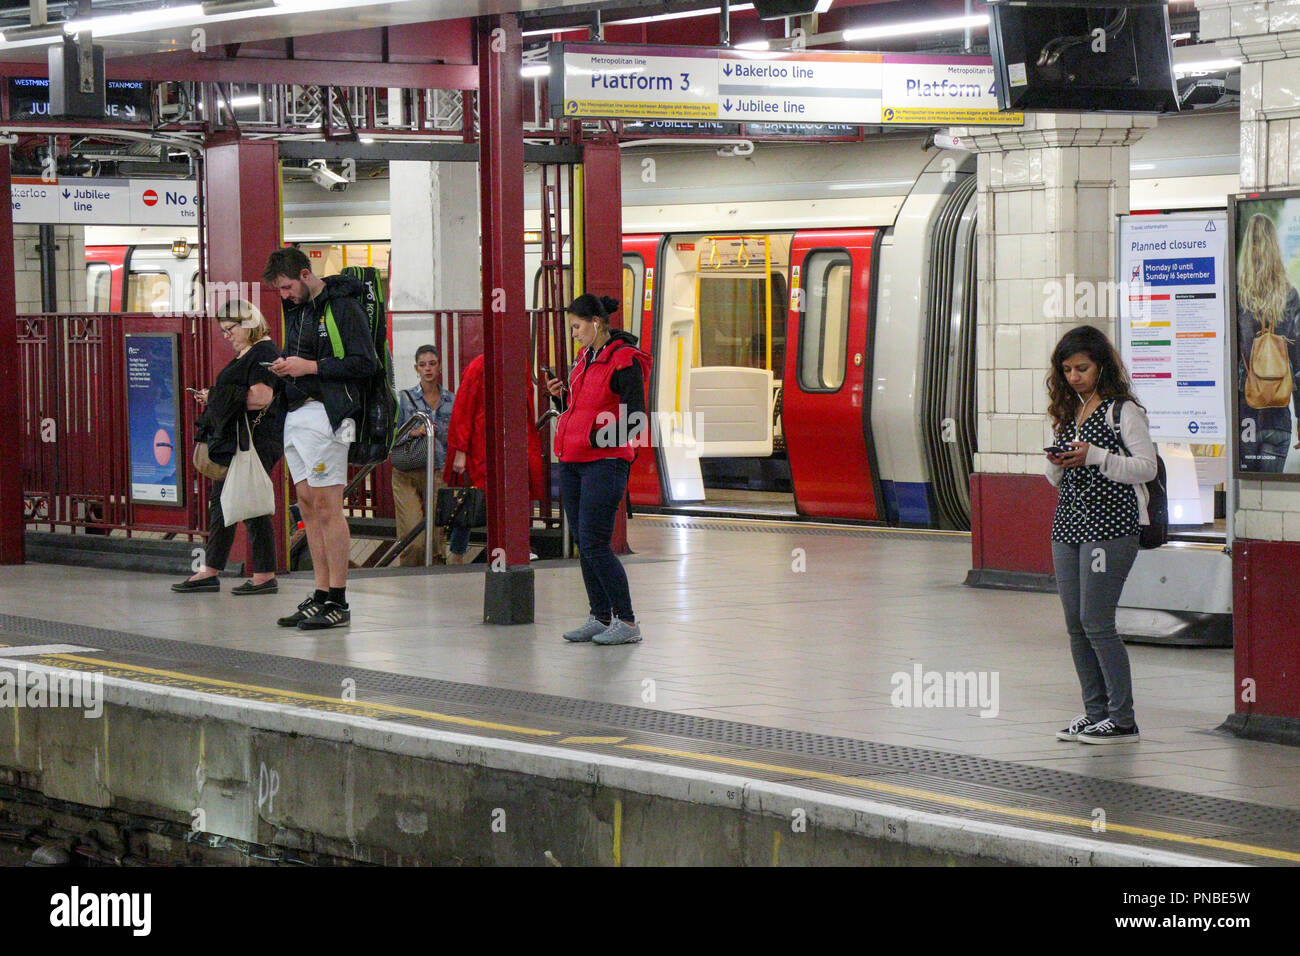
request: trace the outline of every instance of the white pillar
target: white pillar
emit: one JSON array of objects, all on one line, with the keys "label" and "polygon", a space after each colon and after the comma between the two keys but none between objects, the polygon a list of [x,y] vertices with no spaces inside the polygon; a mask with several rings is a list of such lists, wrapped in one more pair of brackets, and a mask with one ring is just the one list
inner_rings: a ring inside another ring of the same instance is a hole
[{"label": "white pillar", "polygon": [[390,262],[390,307],[394,313],[394,356],[398,387],[414,385],[413,354],[416,347],[435,338],[431,318],[417,314],[441,310],[479,310],[481,302],[477,164],[471,163],[394,162],[390,164],[391,245]]}]

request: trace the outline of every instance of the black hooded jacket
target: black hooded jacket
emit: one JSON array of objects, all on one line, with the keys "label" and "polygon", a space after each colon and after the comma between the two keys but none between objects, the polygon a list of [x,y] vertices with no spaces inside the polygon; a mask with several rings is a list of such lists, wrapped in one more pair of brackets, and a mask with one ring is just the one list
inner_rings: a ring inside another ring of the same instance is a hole
[{"label": "black hooded jacket", "polygon": [[[323,402],[332,428],[337,429],[345,418],[357,418],[361,411],[361,397],[365,382],[378,370],[378,362],[367,316],[361,303],[364,287],[360,281],[350,276],[323,276],[325,288],[317,297],[300,306],[285,305],[286,330],[283,355],[301,357],[318,362],[318,374],[294,378],[285,377],[285,395],[290,412],[312,398]],[[324,319],[327,303],[331,309],[345,353],[341,359],[335,357]]]}]

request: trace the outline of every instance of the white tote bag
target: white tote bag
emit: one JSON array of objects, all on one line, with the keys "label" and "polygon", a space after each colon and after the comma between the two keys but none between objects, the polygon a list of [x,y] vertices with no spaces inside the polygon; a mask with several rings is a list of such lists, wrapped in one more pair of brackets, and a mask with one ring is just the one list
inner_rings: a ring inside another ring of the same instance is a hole
[{"label": "white tote bag", "polygon": [[245,415],[245,424],[248,428],[249,446],[246,450],[242,447],[237,427],[236,449],[225,480],[220,501],[225,525],[229,527],[240,521],[273,513],[275,508],[274,488],[270,478],[263,467],[252,443],[252,430]]}]

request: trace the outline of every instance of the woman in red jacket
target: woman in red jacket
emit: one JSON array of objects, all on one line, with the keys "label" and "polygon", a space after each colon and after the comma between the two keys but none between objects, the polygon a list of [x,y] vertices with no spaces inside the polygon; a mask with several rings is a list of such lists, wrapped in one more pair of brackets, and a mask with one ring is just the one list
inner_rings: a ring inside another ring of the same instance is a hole
[{"label": "woman in red jacket", "polygon": [[[443,477],[444,483],[450,486],[465,485],[464,474],[472,487],[487,488],[487,456],[484,388],[484,357],[481,353],[469,363],[462,373],[448,427],[446,462]],[[528,440],[530,498],[539,501],[545,493],[540,440],[533,424],[535,418],[531,396],[531,383],[526,383],[524,395],[528,396]],[[468,530],[455,529],[449,543],[449,563],[461,564],[468,545]]]},{"label": "woman in red jacket", "polygon": [[640,432],[646,427],[644,387],[651,357],[636,347],[637,338],[623,331],[609,329],[608,317],[620,307],[615,299],[585,294],[574,300],[565,311],[574,338],[582,349],[571,370],[565,403],[566,386],[559,378],[548,378],[547,389],[565,410],[557,422],[554,448],[559,459],[561,496],[568,521],[576,540],[591,612],[585,624],[562,635],[566,641],[617,644],[640,642],[641,632],[633,612],[626,573],[610,545],[618,507],[625,497],[627,482]]}]

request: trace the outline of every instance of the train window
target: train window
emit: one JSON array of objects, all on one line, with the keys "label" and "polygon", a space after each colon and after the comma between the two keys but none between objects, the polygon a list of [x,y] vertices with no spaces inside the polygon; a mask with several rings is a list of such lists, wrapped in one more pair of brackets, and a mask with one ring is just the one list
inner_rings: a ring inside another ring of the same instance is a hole
[{"label": "train window", "polygon": [[761,276],[717,276],[701,273],[698,285],[699,365],[767,368],[767,314],[764,298],[765,287],[771,296],[772,361],[771,368],[779,381],[784,363],[787,305],[786,282],[783,274],[774,272],[766,284]]},{"label": "train window", "polygon": [[800,334],[799,383],[804,391],[839,390],[845,379],[852,263],[849,254],[843,251],[819,250],[808,254],[803,270],[805,310]]},{"label": "train window", "polygon": [[190,290],[190,303],[189,308],[192,313],[202,315],[206,314],[206,305],[203,287],[200,281],[197,272],[191,277]]},{"label": "train window", "polygon": [[639,338],[641,333],[642,307],[645,268],[643,258],[638,254],[625,254],[623,261],[623,276],[621,306],[623,322],[623,328],[631,334]]},{"label": "train window", "polygon": [[[560,308],[568,305],[573,299],[572,278],[572,268],[568,266],[563,266],[562,301],[556,305]],[[542,282],[543,270],[539,267],[534,275],[533,304],[533,309],[540,309],[544,308]]]},{"label": "train window", "polygon": [[112,311],[111,294],[111,267],[106,263],[95,262],[87,264],[87,311],[94,313],[104,313]]},{"label": "train window", "polygon": [[172,313],[170,276],[165,273],[133,273],[129,275],[126,312],[151,312],[159,315]]}]

